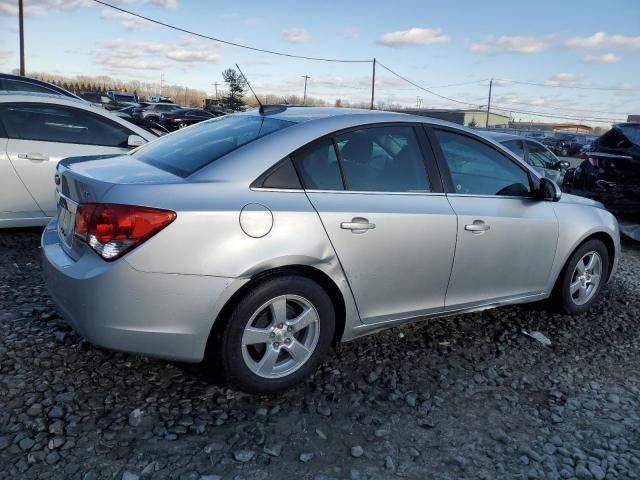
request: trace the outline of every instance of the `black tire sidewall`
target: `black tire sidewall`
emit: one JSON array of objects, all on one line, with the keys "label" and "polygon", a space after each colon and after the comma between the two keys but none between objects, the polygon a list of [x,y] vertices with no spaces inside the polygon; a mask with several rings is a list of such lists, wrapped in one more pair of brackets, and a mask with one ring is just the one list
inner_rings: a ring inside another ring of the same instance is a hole
[{"label": "black tire sidewall", "polygon": [[[565,313],[572,314],[577,314],[586,312],[597,299],[608,278],[610,261],[608,251],[603,242],[597,239],[593,239],[586,242],[576,249],[570,258],[563,273],[559,287],[558,298],[560,306]],[[570,290],[571,279],[576,266],[578,262],[584,255],[591,251],[596,251],[600,256],[603,264],[602,269],[601,279],[596,292],[589,301],[582,305],[576,305],[571,297]]]},{"label": "black tire sidewall", "polygon": [[[226,380],[247,393],[260,394],[275,394],[298,384],[315,371],[327,353],[333,341],[335,329],[335,314],[333,304],[329,296],[323,288],[311,279],[298,275],[288,275],[265,280],[252,287],[240,300],[232,311],[227,320],[218,343],[219,356]],[[297,295],[310,301],[318,313],[320,321],[320,334],[317,345],[312,355],[302,367],[285,377],[274,379],[266,379],[255,374],[246,366],[242,353],[241,340],[247,323],[251,317],[260,307],[273,298],[284,294]]]}]

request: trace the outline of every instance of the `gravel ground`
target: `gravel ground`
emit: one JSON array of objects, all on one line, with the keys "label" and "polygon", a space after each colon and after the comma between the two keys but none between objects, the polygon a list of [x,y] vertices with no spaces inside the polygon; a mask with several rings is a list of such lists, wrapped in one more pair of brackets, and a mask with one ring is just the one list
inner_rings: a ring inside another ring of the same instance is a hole
[{"label": "gravel ground", "polygon": [[[40,279],[39,231],[0,232],[0,478],[161,479],[343,479],[430,478],[439,479],[486,478],[613,479],[640,478],[640,249],[626,244],[618,275],[589,314],[577,317],[554,315],[539,307],[512,307],[438,320],[382,333],[339,346],[311,380],[279,397],[270,399],[248,396],[206,381],[197,367],[106,351],[88,344],[68,328],[56,314]],[[520,331],[542,331],[553,343],[547,348]]]}]

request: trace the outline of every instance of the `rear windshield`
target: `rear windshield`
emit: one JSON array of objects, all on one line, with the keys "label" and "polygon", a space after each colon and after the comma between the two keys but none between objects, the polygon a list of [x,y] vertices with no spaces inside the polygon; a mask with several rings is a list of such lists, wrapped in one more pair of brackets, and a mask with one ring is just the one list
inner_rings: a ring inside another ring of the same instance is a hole
[{"label": "rear windshield", "polygon": [[238,148],[268,134],[290,126],[292,122],[260,116],[242,116],[227,116],[200,123],[154,141],[136,150],[132,154],[136,159],[183,177],[187,176]]}]

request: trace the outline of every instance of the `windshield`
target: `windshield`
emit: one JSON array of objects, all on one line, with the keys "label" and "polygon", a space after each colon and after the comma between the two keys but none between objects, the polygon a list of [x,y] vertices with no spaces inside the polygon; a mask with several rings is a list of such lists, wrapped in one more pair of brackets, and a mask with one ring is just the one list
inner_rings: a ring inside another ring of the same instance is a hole
[{"label": "windshield", "polygon": [[127,95],[120,94],[116,94],[114,99],[118,102],[135,102],[135,96],[131,94]]},{"label": "windshield", "polygon": [[157,140],[138,149],[132,154],[136,159],[183,177],[188,176],[203,167],[215,161],[239,147],[271,133],[293,125],[292,122],[260,116],[242,116],[229,116],[206,121]]}]

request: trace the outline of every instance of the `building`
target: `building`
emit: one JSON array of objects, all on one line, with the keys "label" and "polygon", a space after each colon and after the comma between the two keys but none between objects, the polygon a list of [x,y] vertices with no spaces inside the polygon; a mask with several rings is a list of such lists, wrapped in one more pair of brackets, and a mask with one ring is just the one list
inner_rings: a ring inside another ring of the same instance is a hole
[{"label": "building", "polygon": [[640,123],[640,115],[628,115],[627,122]]},{"label": "building", "polygon": [[510,121],[507,126],[512,129],[525,130],[536,130],[558,132],[565,132],[587,134],[593,133],[593,128],[590,126],[582,124],[560,123],[532,122],[533,121]]},{"label": "building", "polygon": [[[421,109],[405,109],[401,110],[396,110],[399,112],[435,118],[455,123],[466,126],[472,126],[485,127],[487,116],[487,111],[478,109]],[[489,117],[488,126],[493,127],[503,126],[506,127],[509,123],[511,119],[509,116],[497,113],[490,112]]]}]

